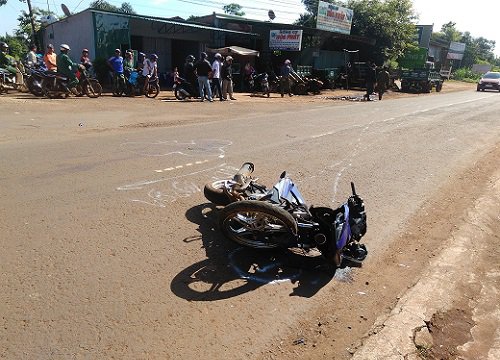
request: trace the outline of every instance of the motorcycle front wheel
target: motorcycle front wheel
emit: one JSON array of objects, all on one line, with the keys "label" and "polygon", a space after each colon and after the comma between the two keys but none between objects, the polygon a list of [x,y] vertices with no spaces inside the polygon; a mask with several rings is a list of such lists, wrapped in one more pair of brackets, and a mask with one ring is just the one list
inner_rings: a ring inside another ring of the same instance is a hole
[{"label": "motorcycle front wheel", "polygon": [[102,87],[97,79],[90,79],[83,84],[83,89],[86,95],[90,98],[96,98],[102,95]]},{"label": "motorcycle front wheel", "polygon": [[255,248],[266,249],[274,248],[282,246],[288,247],[297,233],[297,224],[292,215],[283,209],[263,201],[246,200],[232,203],[223,208],[220,214],[219,225],[224,235],[233,241],[244,246]]},{"label": "motorcycle front wheel", "polygon": [[156,98],[158,95],[160,91],[159,85],[155,83],[151,84],[149,84],[145,94],[146,97],[151,98]]},{"label": "motorcycle front wheel", "polygon": [[186,96],[183,92],[176,88],[174,91],[174,96],[175,94],[176,99],[180,100],[184,100],[186,97]]},{"label": "motorcycle front wheel", "polygon": [[230,198],[224,193],[224,188],[229,180],[219,180],[212,183],[206,184],[204,188],[204,194],[205,198],[214,204],[224,206],[230,204],[231,202]]}]

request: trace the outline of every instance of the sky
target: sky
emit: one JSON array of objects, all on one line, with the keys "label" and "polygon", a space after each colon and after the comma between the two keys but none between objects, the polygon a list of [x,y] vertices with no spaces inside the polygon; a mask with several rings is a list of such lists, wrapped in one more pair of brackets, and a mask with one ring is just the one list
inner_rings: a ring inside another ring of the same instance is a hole
[{"label": "sky", "polygon": [[[455,22],[458,30],[462,32],[469,31],[473,37],[483,37],[487,39],[496,41],[495,55],[500,57],[500,32],[496,26],[500,13],[500,0],[476,0],[472,2],[467,2],[452,0],[413,0],[413,6],[415,11],[419,16],[418,24],[428,25],[433,24],[435,32],[440,30],[442,25],[450,21]],[[261,20],[268,20],[268,10],[272,9],[277,17],[273,22],[284,23],[291,23],[298,19],[300,13],[306,12],[300,0],[140,0],[127,0],[138,14],[165,17],[179,16],[185,18],[191,15],[206,15],[214,12],[223,13],[222,6],[233,2],[242,5],[246,17]],[[17,0],[8,0],[7,4],[0,8],[0,34],[12,33],[17,24],[16,19],[22,10],[27,10],[27,5]],[[32,6],[51,10],[62,16],[61,3],[57,0],[31,0]],[[65,4],[71,12],[78,12],[86,9],[91,1],[87,0],[63,0]],[[106,0],[116,6],[120,6],[123,1],[117,0]]]}]

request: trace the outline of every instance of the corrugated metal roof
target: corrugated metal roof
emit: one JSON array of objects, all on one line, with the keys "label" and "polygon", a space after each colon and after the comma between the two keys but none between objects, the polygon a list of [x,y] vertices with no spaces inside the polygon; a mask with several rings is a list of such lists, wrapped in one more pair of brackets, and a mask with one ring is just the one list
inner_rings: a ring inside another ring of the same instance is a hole
[{"label": "corrugated metal roof", "polygon": [[253,36],[259,36],[259,34],[232,30],[224,29],[188,22],[176,20],[170,20],[172,19],[158,17],[124,13],[111,11],[90,8],[83,11],[90,11],[95,13],[110,14],[125,17],[138,19],[142,20],[159,22],[173,25],[186,27],[202,29],[211,31],[215,31],[227,33],[238,34]]}]

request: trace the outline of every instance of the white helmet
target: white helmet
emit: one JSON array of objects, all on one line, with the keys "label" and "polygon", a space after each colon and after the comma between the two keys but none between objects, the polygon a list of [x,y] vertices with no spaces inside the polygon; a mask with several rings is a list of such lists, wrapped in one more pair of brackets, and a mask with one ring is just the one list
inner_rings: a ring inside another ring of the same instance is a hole
[{"label": "white helmet", "polygon": [[61,50],[71,50],[69,46],[70,45],[65,44],[61,44],[60,47]]},{"label": "white helmet", "polygon": [[226,56],[226,61],[232,61],[233,59],[233,57],[231,56]]},{"label": "white helmet", "polygon": [[220,53],[217,53],[213,56],[216,58],[220,59],[222,57]]}]

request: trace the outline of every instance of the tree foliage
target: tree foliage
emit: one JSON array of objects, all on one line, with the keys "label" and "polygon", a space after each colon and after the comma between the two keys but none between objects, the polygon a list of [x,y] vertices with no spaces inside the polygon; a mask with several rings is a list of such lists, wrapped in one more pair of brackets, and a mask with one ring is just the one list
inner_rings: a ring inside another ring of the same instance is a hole
[{"label": "tree foliage", "polygon": [[242,11],[242,6],[236,3],[231,3],[227,5],[222,6],[224,7],[223,8],[224,13],[232,15],[240,16],[244,16],[246,12]]},{"label": "tree foliage", "polygon": [[130,14],[136,14],[131,4],[127,2],[122,3],[120,7],[115,6],[104,0],[95,0],[89,4],[90,9],[91,8],[110,11],[125,13]]},{"label": "tree foliage", "polygon": [[21,38],[17,36],[14,36],[7,34],[4,36],[0,36],[0,41],[8,44],[10,53],[13,56],[17,59],[21,59],[27,52],[27,44],[24,38]]},{"label": "tree foliage", "polygon": [[432,34],[432,39],[448,43],[452,41],[457,42],[465,43],[465,49],[464,56],[461,62],[462,67],[470,68],[473,64],[482,63],[496,64],[497,66],[500,62],[500,59],[495,58],[494,51],[496,44],[495,40],[489,40],[483,37],[474,37],[468,32],[463,33],[458,30],[454,22],[450,21],[442,26],[440,32],[436,32]]},{"label": "tree foliage", "polygon": [[[342,1],[330,1],[339,6],[352,9],[354,13],[352,23],[351,34],[371,38],[376,40],[372,55],[374,60],[379,60],[394,59],[400,56],[409,48],[414,47],[414,41],[415,27],[412,21],[416,19],[411,0],[346,0]],[[306,7],[307,13],[302,15],[296,23],[304,26],[315,27],[317,18],[317,12],[318,0],[301,0]]]},{"label": "tree foliage", "polygon": [[[15,36],[25,39],[26,42],[30,41],[31,37],[32,29],[31,25],[30,16],[27,11],[22,10],[20,14],[17,19],[18,21],[18,27],[15,31]],[[51,15],[57,18],[56,14],[54,12],[34,7],[32,10],[35,27],[35,34],[39,32],[42,27],[42,23],[41,19],[45,16]]]}]

